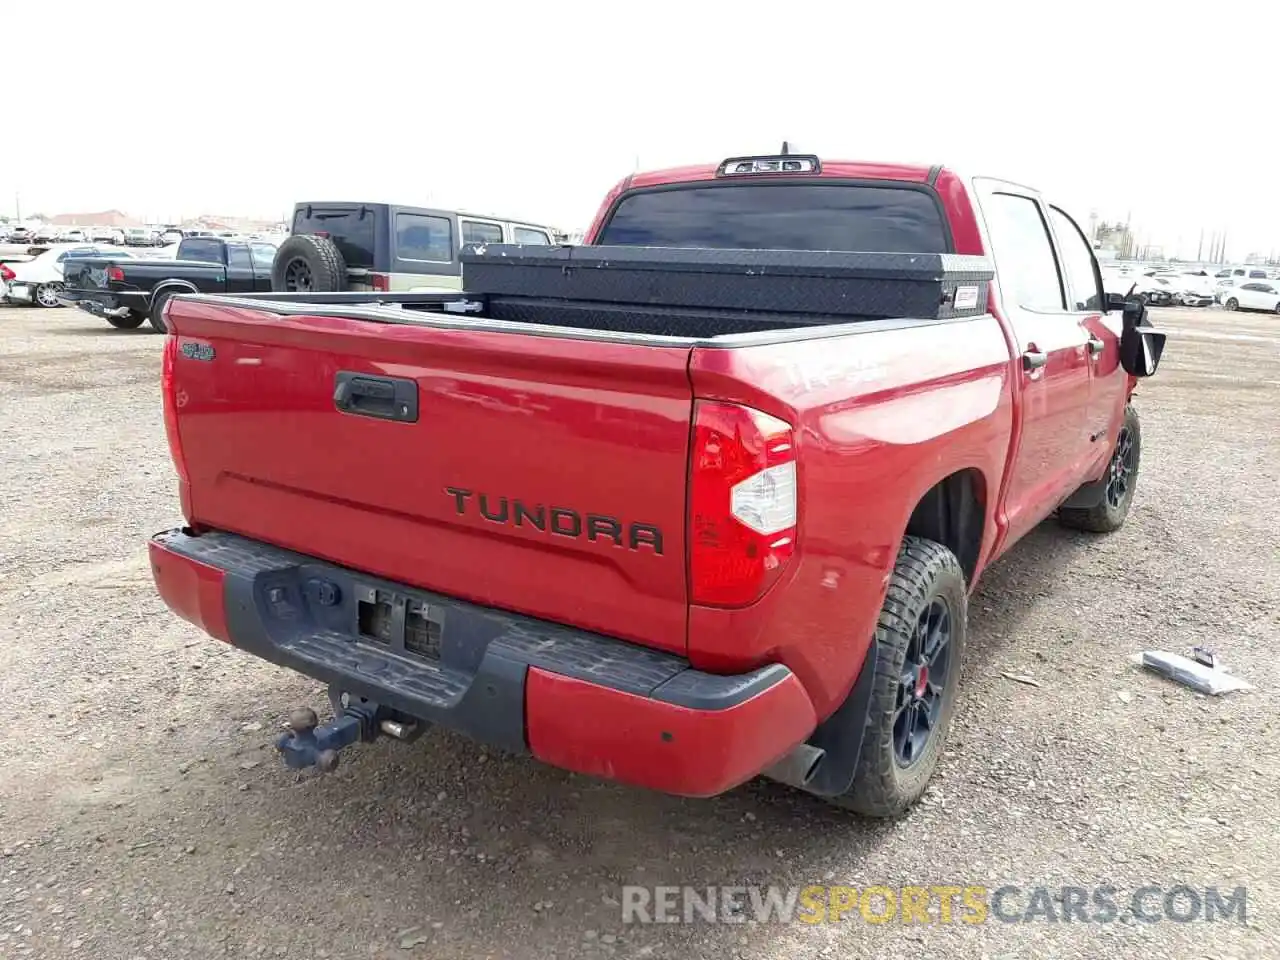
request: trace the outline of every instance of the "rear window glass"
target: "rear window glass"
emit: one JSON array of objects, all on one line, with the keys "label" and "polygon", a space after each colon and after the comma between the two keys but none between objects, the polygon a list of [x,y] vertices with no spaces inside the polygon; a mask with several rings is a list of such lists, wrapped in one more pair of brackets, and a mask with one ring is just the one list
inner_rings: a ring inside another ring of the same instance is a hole
[{"label": "rear window glass", "polygon": [[517,227],[514,230],[514,241],[519,244],[540,245],[550,245],[550,240],[548,234],[543,231],[529,228]]},{"label": "rear window glass", "polygon": [[930,194],[912,189],[844,184],[734,184],[730,186],[685,187],[639,193],[622,200],[596,242],[609,245],[781,250],[934,253],[947,252],[947,241],[939,208]]},{"label": "rear window glass", "polygon": [[179,249],[179,258],[187,260],[222,263],[222,243],[215,239],[189,238],[181,242]]},{"label": "rear window glass", "polygon": [[348,266],[372,270],[375,265],[377,211],[374,206],[334,207],[329,208],[312,206],[308,217],[306,207],[295,211],[292,233],[297,234],[327,234],[342,254]]},{"label": "rear window glass", "polygon": [[437,262],[450,262],[453,258],[452,225],[447,218],[415,214],[400,213],[395,217],[397,257],[403,259]]}]

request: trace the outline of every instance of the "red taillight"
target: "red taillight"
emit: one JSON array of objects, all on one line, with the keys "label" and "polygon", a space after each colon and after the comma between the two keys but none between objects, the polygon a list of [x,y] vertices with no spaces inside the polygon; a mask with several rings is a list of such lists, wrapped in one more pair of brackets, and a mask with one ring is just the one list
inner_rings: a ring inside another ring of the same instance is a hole
[{"label": "red taillight", "polygon": [[390,292],[390,278],[388,274],[372,272],[369,272],[368,277],[372,290],[379,292]]},{"label": "red taillight", "polygon": [[16,276],[14,272],[4,264],[0,264],[0,281],[5,281],[5,282],[13,280]]},{"label": "red taillight", "polygon": [[690,532],[690,575],[691,603],[734,608],[755,602],[775,582],[795,550],[797,514],[796,455],[793,430],[787,423],[757,410],[724,402],[699,401],[695,403],[691,469]]},{"label": "red taillight", "polygon": [[108,266],[106,270],[106,277],[108,281],[120,282],[124,282],[124,273],[123,269],[117,266]]},{"label": "red taillight", "polygon": [[171,334],[167,337],[163,352],[162,374],[163,416],[166,434],[172,459],[181,484],[185,490],[189,480],[178,429],[177,412],[182,403],[176,382],[175,367],[179,346],[178,338]]}]

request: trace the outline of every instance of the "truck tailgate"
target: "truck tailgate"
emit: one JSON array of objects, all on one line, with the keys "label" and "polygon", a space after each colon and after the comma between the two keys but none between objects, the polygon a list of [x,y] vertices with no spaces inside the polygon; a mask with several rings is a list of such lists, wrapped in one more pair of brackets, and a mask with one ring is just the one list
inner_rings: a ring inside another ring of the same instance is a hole
[{"label": "truck tailgate", "polygon": [[167,312],[176,347],[171,357],[178,454],[187,476],[185,508],[194,527],[226,530],[414,586],[683,653],[686,641],[685,513],[691,402],[687,347],[626,344],[562,337],[387,323],[319,315],[285,316],[243,306],[176,299]]},{"label": "truck tailgate", "polygon": [[87,257],[85,258],[67,258],[63,264],[63,281],[65,287],[84,290],[107,289],[108,285],[106,270],[111,264],[118,262],[106,257],[101,258]]}]

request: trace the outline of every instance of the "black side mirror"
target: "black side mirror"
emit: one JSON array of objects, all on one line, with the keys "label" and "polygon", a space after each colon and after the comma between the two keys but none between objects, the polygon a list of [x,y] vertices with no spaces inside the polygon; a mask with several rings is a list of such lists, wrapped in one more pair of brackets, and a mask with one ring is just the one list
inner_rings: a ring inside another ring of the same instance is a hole
[{"label": "black side mirror", "polygon": [[1152,376],[1157,370],[1166,341],[1166,335],[1156,331],[1148,319],[1146,306],[1141,298],[1132,297],[1125,299],[1123,307],[1122,331],[1119,350],[1121,367],[1130,375],[1141,378]]}]

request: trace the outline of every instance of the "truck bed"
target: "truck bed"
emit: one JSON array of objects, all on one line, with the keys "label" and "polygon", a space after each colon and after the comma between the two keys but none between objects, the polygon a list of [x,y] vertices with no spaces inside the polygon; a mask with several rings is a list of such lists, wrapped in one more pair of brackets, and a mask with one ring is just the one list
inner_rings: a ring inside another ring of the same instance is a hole
[{"label": "truck bed", "polygon": [[984,314],[991,267],[986,258],[949,255],[599,247],[528,247],[512,245],[474,245],[463,253],[464,290],[457,293],[378,294],[366,293],[272,294],[237,300],[237,305],[293,316],[308,315],[317,307],[349,317],[390,323],[409,322],[451,326],[463,318],[468,329],[558,328],[568,335],[607,338],[625,335],[699,341],[748,334],[830,335],[846,324],[876,322],[878,328],[965,318]]}]

